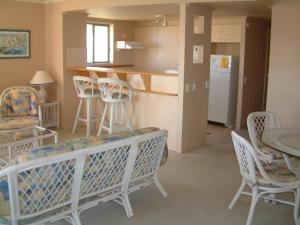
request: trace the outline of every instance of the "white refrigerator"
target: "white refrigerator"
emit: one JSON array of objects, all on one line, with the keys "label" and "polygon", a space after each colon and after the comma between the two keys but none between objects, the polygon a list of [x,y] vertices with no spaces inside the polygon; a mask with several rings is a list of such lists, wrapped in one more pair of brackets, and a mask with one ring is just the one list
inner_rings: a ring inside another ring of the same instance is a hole
[{"label": "white refrigerator", "polygon": [[208,118],[209,121],[211,121],[223,124],[228,127],[235,127],[236,114],[237,102],[238,68],[236,60],[233,56],[227,55],[211,55],[210,70],[209,93]]}]

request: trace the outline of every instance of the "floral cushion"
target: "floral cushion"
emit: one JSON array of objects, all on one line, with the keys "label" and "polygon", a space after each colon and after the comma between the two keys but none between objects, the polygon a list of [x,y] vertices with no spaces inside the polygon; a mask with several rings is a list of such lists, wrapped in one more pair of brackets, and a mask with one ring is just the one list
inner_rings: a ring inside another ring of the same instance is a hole
[{"label": "floral cushion", "polygon": [[[278,182],[292,182],[297,181],[299,180],[295,174],[287,168],[286,164],[274,163],[270,164],[264,164],[263,166],[266,172],[271,179]],[[257,181],[260,185],[268,187],[274,187],[274,184],[272,184],[264,178],[262,176],[259,171],[256,172],[257,180]]]},{"label": "floral cushion", "polygon": [[38,114],[38,97],[34,94],[32,93],[30,97],[30,115],[33,116],[37,116]]},{"label": "floral cushion", "polygon": [[[38,158],[64,153],[66,152],[78,150],[89,147],[102,144],[120,140],[131,137],[147,133],[158,130],[158,128],[148,127],[149,128],[144,128],[136,130],[127,131],[109,135],[98,137],[84,137],[76,139],[69,140],[64,142],[43,147],[33,150],[29,153],[24,154],[18,157],[17,163],[20,163],[26,161],[32,160]],[[162,164],[165,163],[166,159],[168,155],[168,150],[166,145],[163,156]]]},{"label": "floral cushion", "polygon": [[[154,131],[159,130],[158,128],[150,127],[141,129],[122,132],[116,134],[108,135],[100,137],[84,137],[76,139],[69,140],[64,142],[43,147],[33,150],[29,153],[24,154],[19,156],[15,163],[18,164],[27,161],[50,156],[67,152],[74,151],[93,146],[111,142],[116,141],[135,136],[140,135]],[[8,218],[10,214],[9,201],[8,183],[6,178],[1,178],[0,181],[0,225],[1,223],[1,217]],[[166,145],[165,147],[162,160],[161,165],[165,163],[167,159],[168,155],[168,149]],[[34,194],[35,192],[32,187],[28,187],[28,192]],[[38,194],[41,195],[40,191]]]},{"label": "floral cushion", "polygon": [[6,92],[1,100],[1,107],[0,105],[1,111],[1,118],[7,117],[11,112],[12,114],[13,108],[12,110],[11,97],[9,92]]},{"label": "floral cushion", "polygon": [[266,154],[267,155],[271,154],[272,155],[272,159],[274,160],[283,159],[283,157],[282,153],[273,149],[269,147],[264,145],[265,146],[263,146],[260,148],[262,152]]},{"label": "floral cushion", "polygon": [[32,90],[24,88],[16,87],[6,90],[2,97],[1,101],[0,112],[0,118],[3,118],[13,116],[30,116],[28,115],[34,116],[38,115],[38,98],[36,94]]},{"label": "floral cushion", "polygon": [[9,117],[1,118],[0,121],[0,130],[18,129],[21,128],[28,126],[39,125],[39,118],[35,116],[25,116],[23,117]]},{"label": "floral cushion", "polygon": [[9,114],[9,116],[29,116],[30,114],[31,109],[30,104],[30,99],[31,93],[27,92],[29,91],[24,91],[16,89],[13,89],[10,91],[12,108],[13,109],[12,113]]}]

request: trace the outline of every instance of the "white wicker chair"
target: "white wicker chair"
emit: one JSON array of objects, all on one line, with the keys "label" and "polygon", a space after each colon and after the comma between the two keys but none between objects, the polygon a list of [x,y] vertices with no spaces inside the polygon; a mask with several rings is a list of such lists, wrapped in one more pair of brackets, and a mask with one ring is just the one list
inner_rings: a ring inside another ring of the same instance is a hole
[{"label": "white wicker chair", "polygon": [[166,140],[166,136],[157,136],[147,140],[141,140],[138,144],[138,150],[136,159],[131,178],[129,189],[130,193],[139,189],[147,186],[154,183],[160,192],[163,197],[167,197],[167,193],[163,187],[160,183],[158,177],[158,171],[165,146]]},{"label": "white wicker chair", "polygon": [[[125,104],[131,102],[132,96],[132,87],[126,82],[121,80],[109,78],[100,78],[97,80],[99,87],[101,93],[102,101],[105,102],[105,106],[104,110],[97,135],[100,136],[102,131],[102,129],[107,130],[110,134],[116,131],[131,129],[131,125],[128,114],[127,109]],[[109,117],[109,125],[104,125],[105,120],[108,115]],[[107,111],[110,106],[110,111],[107,116],[108,111]],[[125,122],[124,124],[123,116],[124,116]]]},{"label": "white wicker chair", "polygon": [[0,130],[7,130],[18,129],[35,125],[40,125],[42,120],[41,108],[39,104],[39,97],[38,93],[34,88],[27,86],[16,86],[7,88],[1,93],[0,98]]},{"label": "white wicker chair", "polygon": [[[246,225],[250,225],[252,223],[255,207],[257,203],[260,198],[266,199],[294,206],[294,219],[296,224],[298,224],[298,216],[300,197],[300,180],[290,171],[286,168],[282,167],[278,168],[270,167],[268,171],[262,164],[258,157],[256,152],[248,141],[241,137],[233,131],[232,133],[232,138],[236,155],[237,157],[240,170],[240,173],[242,177],[242,183],[239,189],[235,195],[229,206],[229,210],[233,208],[240,195],[243,194],[252,196],[251,205]],[[282,200],[269,197],[269,194],[285,193],[290,192],[294,193],[295,197],[295,203]],[[251,189],[251,193],[244,192],[246,185]]]},{"label": "white wicker chair", "polygon": [[[110,142],[105,144],[88,146],[82,149],[55,154],[50,152],[48,157],[39,158],[39,153],[30,153],[31,155],[21,157],[19,164],[11,166],[0,171],[0,178],[8,180],[11,221],[3,221],[0,217],[0,223],[7,225],[39,225],[64,219],[74,225],[81,225],[79,214],[83,211],[95,206],[99,203],[113,200],[125,207],[126,214],[129,218],[133,213],[128,196],[128,188],[134,173],[144,166],[145,170],[149,171],[149,165],[155,165],[151,172],[157,177],[158,168],[156,165],[160,163],[166,141],[167,135],[166,131],[159,130],[148,133]],[[141,161],[139,156],[139,152],[146,152],[149,151],[149,162]],[[41,149],[44,155],[45,149]],[[32,160],[32,157],[37,157]]]},{"label": "white wicker chair", "polygon": [[[99,154],[92,156],[88,155],[89,163],[85,167],[90,169],[90,164],[94,167],[101,167],[102,169],[95,173],[85,172],[81,187],[80,199],[84,199],[80,203],[79,208],[81,212],[101,202],[105,202],[112,199],[119,204],[124,206],[127,216],[129,217],[133,216],[133,211],[128,197],[129,193],[137,190],[144,186],[154,183],[158,188],[164,197],[166,197],[167,193],[158,180],[158,171],[162,157],[167,138],[165,131],[158,131],[151,133],[142,135],[138,137],[137,142],[133,144],[134,155],[134,159],[129,162],[129,169],[123,172],[117,168],[126,166],[125,161],[120,163],[120,159],[123,159],[125,154],[129,154],[129,145],[119,149],[114,149],[113,157],[109,157]],[[109,174],[105,168],[100,164],[110,164],[112,167]],[[99,182],[104,177],[108,179],[104,184]],[[112,179],[115,182],[111,182]]]},{"label": "white wicker chair", "polygon": [[280,121],[278,117],[275,113],[271,112],[253,112],[248,115],[247,122],[248,130],[252,145],[257,152],[260,159],[267,162],[271,163],[274,159],[283,159],[283,155],[278,152],[266,146],[262,143],[262,137],[265,130],[276,128],[280,128],[281,126]]},{"label": "white wicker chair", "polygon": [[[98,102],[100,98],[100,94],[99,91],[97,87],[97,83],[96,79],[88,77],[78,76],[74,76],[73,79],[75,89],[80,100],[78,108],[73,126],[73,133],[77,132],[76,131],[78,121],[86,122],[87,128],[87,136],[90,136],[90,132],[91,128],[93,122],[95,122],[99,120],[96,116],[93,115],[93,101],[95,98]],[[87,107],[86,114],[86,118],[84,118],[80,117],[80,115],[82,104],[85,99]]]}]

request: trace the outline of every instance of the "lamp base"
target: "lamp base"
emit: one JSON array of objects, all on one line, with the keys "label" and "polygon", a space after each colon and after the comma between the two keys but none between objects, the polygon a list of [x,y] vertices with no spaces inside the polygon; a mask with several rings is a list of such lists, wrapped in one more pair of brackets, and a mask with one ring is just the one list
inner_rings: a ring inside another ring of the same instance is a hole
[{"label": "lamp base", "polygon": [[45,86],[46,85],[40,85],[39,91],[38,92],[39,96],[40,100],[39,98],[40,103],[42,103],[42,104],[46,102],[47,92]]}]

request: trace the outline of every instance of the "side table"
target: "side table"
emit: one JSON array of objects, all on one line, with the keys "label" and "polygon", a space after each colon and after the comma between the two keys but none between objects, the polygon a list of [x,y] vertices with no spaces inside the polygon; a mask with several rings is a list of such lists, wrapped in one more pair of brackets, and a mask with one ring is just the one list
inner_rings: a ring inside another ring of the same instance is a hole
[{"label": "side table", "polygon": [[58,101],[54,101],[52,102],[48,102],[40,104],[42,116],[41,126],[47,128],[52,127],[56,127],[58,130],[60,126],[59,115],[59,103]]}]

